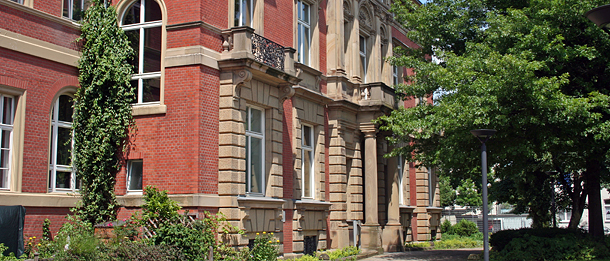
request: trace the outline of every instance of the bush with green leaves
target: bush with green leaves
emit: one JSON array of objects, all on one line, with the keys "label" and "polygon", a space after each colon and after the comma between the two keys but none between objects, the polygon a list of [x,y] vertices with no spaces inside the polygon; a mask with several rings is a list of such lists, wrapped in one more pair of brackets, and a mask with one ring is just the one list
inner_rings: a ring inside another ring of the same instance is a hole
[{"label": "bush with green leaves", "polygon": [[455,225],[451,227],[450,232],[449,234],[453,234],[462,236],[466,236],[466,237],[474,235],[479,232],[479,230],[477,226],[474,222],[466,220],[467,219],[463,219]]},{"label": "bush with green leaves", "polygon": [[[478,238],[475,233],[475,235],[469,237],[456,235],[443,235],[442,240],[434,243],[434,249],[448,249],[471,248],[483,247],[483,242],[482,238]],[[478,234],[482,236],[479,232]]]},{"label": "bush with green leaves", "polygon": [[158,261],[187,260],[184,254],[177,247],[165,245],[151,245],[137,241],[124,241],[114,246],[111,256],[114,260],[121,260]]},{"label": "bush with green leaves", "polygon": [[4,255],[4,252],[8,250],[8,246],[6,246],[2,243],[0,243],[0,261],[10,261],[21,260],[18,258],[14,256],[16,255],[12,252],[7,256]]},{"label": "bush with green leaves", "polygon": [[550,228],[534,229],[528,228],[526,229],[499,231],[492,235],[490,239],[493,260],[500,261],[527,260],[593,260],[599,258],[610,258],[610,239],[607,235],[604,240],[595,240],[584,231],[571,229]]},{"label": "bush with green leaves", "polygon": [[406,248],[427,248],[431,246],[430,242],[407,242],[405,245]]},{"label": "bush with green leaves", "polygon": [[280,240],[276,239],[273,233],[269,233],[263,232],[264,233],[257,234],[254,240],[254,246],[250,250],[250,256],[249,261],[268,261],[277,260],[279,253],[279,246]]},{"label": "bush with green leaves", "polygon": [[342,258],[348,257],[352,257],[353,258],[348,260],[356,260],[356,256],[360,253],[360,249],[354,246],[347,246],[347,247],[340,249],[329,251],[328,253],[330,260],[336,260]]},{"label": "bush with green leaves", "polygon": [[451,222],[447,219],[445,219],[442,223],[440,228],[441,232],[441,233],[446,234],[453,234],[451,230],[452,226]]},{"label": "bush with green leaves", "polygon": [[77,176],[83,182],[80,192],[82,203],[78,210],[83,219],[95,224],[116,219],[118,205],[114,191],[117,173],[121,166],[122,154],[126,147],[129,130],[136,127],[132,115],[132,108],[130,104],[135,96],[131,84],[132,67],[128,61],[134,54],[124,30],[118,27],[117,12],[113,6],[106,6],[105,1],[93,0],[92,6],[86,10],[81,28],[81,35],[79,39],[83,43],[82,52],[78,65],[80,88],[77,90],[73,118],[73,164]]}]

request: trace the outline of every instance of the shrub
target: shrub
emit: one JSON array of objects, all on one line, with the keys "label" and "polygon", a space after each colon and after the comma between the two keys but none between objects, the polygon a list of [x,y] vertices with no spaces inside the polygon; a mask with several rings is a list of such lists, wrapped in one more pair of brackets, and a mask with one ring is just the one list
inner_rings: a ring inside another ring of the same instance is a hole
[{"label": "shrub", "polygon": [[125,241],[117,244],[111,255],[113,257],[117,260],[122,260],[159,261],[186,260],[186,258],[182,252],[178,249],[176,247],[164,245],[150,245],[140,242]]},{"label": "shrub", "polygon": [[294,261],[319,261],[320,259],[316,257],[309,255],[304,255],[298,258],[292,260]]},{"label": "shrub", "polygon": [[591,260],[595,258],[605,258],[609,256],[608,245],[594,240],[583,231],[552,228],[546,228],[542,229],[526,229],[507,231],[500,231],[493,235],[490,244],[493,248],[492,256],[498,261],[527,260]]},{"label": "shrub", "polygon": [[440,229],[442,234],[453,234],[451,230],[452,226],[451,222],[447,219],[445,219],[441,225]]},{"label": "shrub", "polygon": [[431,246],[429,242],[408,242],[410,243],[406,243],[405,246],[407,248],[426,248]]},{"label": "shrub", "polygon": [[466,220],[467,219],[463,219],[455,225],[451,227],[450,231],[452,232],[449,234],[453,234],[463,236],[467,236],[465,237],[471,236],[479,232],[477,225],[474,222]]},{"label": "shrub", "polygon": [[350,260],[356,260],[355,256],[359,254],[360,250],[357,247],[353,246],[349,246],[344,248],[331,251],[327,253],[329,256],[330,260],[335,260],[346,257],[352,257],[354,258]]},{"label": "shrub", "polygon": [[274,238],[273,233],[268,233],[264,232],[261,234],[257,233],[256,237],[254,241],[254,245],[250,251],[250,260],[255,261],[268,261],[277,260],[277,256],[279,255],[278,245],[280,241]]},{"label": "shrub", "polygon": [[8,246],[6,246],[2,243],[0,243],[0,261],[6,261],[21,260],[17,258],[16,258],[14,253],[12,252],[10,252],[9,256],[5,256],[4,253],[7,249],[8,251]]},{"label": "shrub", "polygon": [[481,247],[483,244],[482,239],[477,239],[476,234],[471,237],[465,237],[457,235],[451,235],[443,236],[443,239],[441,241],[435,242],[434,249],[449,249],[466,248],[470,248]]}]

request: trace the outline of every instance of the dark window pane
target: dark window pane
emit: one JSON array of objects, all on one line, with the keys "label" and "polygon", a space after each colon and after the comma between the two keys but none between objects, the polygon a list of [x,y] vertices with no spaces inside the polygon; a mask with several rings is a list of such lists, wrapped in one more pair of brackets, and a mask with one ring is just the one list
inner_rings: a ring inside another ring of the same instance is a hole
[{"label": "dark window pane", "polygon": [[9,97],[4,97],[4,103],[2,119],[2,123],[5,124],[12,125],[13,123],[13,98]]},{"label": "dark window pane", "polygon": [[[70,18],[69,13],[69,2],[68,0],[64,0],[63,2],[63,6],[62,15],[65,17]],[[15,2],[17,2],[16,0]]]},{"label": "dark window pane", "polygon": [[145,0],[145,22],[155,21],[159,21],[162,20],[162,17],[160,8],[156,1],[152,0]]},{"label": "dark window pane", "polygon": [[125,13],[122,24],[125,25],[140,23],[140,1],[135,1],[132,5]]},{"label": "dark window pane", "polygon": [[[83,14],[84,10],[82,7],[82,0],[73,0],[73,15],[72,19],[77,21],[82,19]],[[68,0],[63,0],[66,1]]]},{"label": "dark window pane", "polygon": [[69,166],[71,161],[71,155],[70,151],[71,147],[71,130],[67,128],[63,128],[59,127],[57,137],[57,160],[56,164],[59,165]]},{"label": "dark window pane", "polygon": [[61,95],[59,98],[59,112],[58,119],[59,121],[68,122],[72,122],[73,108],[72,109],[73,102],[73,98],[69,96],[65,95]]},{"label": "dark window pane", "polygon": [[8,170],[6,169],[0,169],[0,188],[8,188]]},{"label": "dark window pane", "polygon": [[133,67],[133,71],[136,73],[141,73],[139,67],[139,58],[140,54],[139,53],[139,49],[140,37],[139,30],[128,30],[130,31],[125,31],[131,46],[134,50],[135,54],[131,60],[129,62]]},{"label": "dark window pane", "polygon": [[141,161],[134,161],[128,166],[130,167],[129,172],[130,175],[129,180],[129,185],[128,189],[131,190],[142,190],[142,182],[143,162]]},{"label": "dark window pane", "polygon": [[132,80],[131,79],[130,84],[133,89],[134,96],[133,97],[133,103],[137,103],[138,101],[138,84],[138,80],[136,79],[137,80]]},{"label": "dark window pane", "polygon": [[142,102],[155,102],[160,101],[160,79],[158,78],[155,78],[151,79],[144,79],[142,89],[143,87],[143,97]]},{"label": "dark window pane", "polygon": [[11,148],[10,147],[10,139],[11,131],[9,130],[2,130],[2,136],[0,144],[0,148],[7,149]]},{"label": "dark window pane", "polygon": [[241,10],[241,6],[240,1],[242,0],[235,0],[235,7],[234,26],[240,26],[240,22]]},{"label": "dark window pane", "polygon": [[312,158],[311,151],[304,151],[303,160],[303,195],[306,197],[312,197],[311,178],[311,174],[312,168],[311,170]]},{"label": "dark window pane", "polygon": [[261,133],[262,133],[262,112],[259,110],[255,109],[251,109],[251,128],[250,130],[254,132]]},{"label": "dark window pane", "polygon": [[144,73],[151,72],[159,72],[161,69],[161,27],[156,27],[152,28],[148,28],[144,30],[145,35],[144,56]]},{"label": "dark window pane", "polygon": [[262,159],[263,147],[262,140],[257,138],[251,137],[251,158],[250,162],[251,180],[252,184],[251,185],[251,192],[256,193],[263,193],[263,164]]},{"label": "dark window pane", "polygon": [[72,187],[70,185],[71,181],[71,172],[67,172],[57,171],[56,174],[56,188],[63,188],[68,189]]},{"label": "dark window pane", "polygon": [[3,168],[8,168],[9,164],[10,156],[10,151],[6,149],[2,149],[1,151],[0,149],[0,167]]}]

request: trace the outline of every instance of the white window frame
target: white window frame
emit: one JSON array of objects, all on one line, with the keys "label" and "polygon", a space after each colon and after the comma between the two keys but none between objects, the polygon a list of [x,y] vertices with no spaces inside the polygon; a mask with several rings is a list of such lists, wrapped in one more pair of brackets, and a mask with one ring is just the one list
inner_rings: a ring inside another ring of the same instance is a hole
[{"label": "white window frame", "polygon": [[[11,181],[12,171],[11,164],[12,166],[13,140],[13,134],[15,115],[16,104],[15,103],[15,97],[1,94],[0,95],[0,141],[4,139],[3,135],[4,131],[9,131],[9,141],[8,148],[0,148],[0,150],[8,150],[7,166],[2,167],[0,163],[0,170],[4,171],[5,175],[2,182],[6,186],[0,187],[0,190],[10,190],[11,186]],[[4,115],[5,102],[5,98],[10,98],[11,105],[9,105],[11,109],[9,123],[3,124],[1,119]],[[0,157],[0,161],[2,160]]]},{"label": "white window frame", "polygon": [[237,17],[234,18],[234,26],[248,26],[252,27],[253,15],[253,4],[254,0],[234,0],[235,2],[235,12]]},{"label": "white window frame", "polygon": [[[311,63],[311,45],[312,41],[311,20],[312,15],[311,12],[311,5],[302,1],[304,0],[297,0],[297,19],[298,27],[297,32],[298,44],[297,42],[298,61],[303,64],[309,66]],[[307,9],[309,17],[305,18],[305,14],[303,11],[305,5]],[[306,28],[308,33],[304,33]]]},{"label": "white window frame", "polygon": [[362,73],[362,82],[365,83],[367,82],[367,68],[368,64],[367,59],[367,37],[363,36],[364,35],[359,35],[359,53],[362,70],[361,75]]},{"label": "white window frame", "polygon": [[[143,174],[144,176],[143,169],[143,160],[139,159],[140,160],[129,160],[127,164],[127,188],[126,186],[127,193],[132,194],[141,194],[143,190]],[[136,162],[142,163],[142,172],[141,177],[142,181],[141,188],[138,190],[131,190],[130,187],[132,181],[132,177],[133,163],[137,163]]]},{"label": "white window frame", "polygon": [[399,76],[398,72],[399,70],[398,66],[393,66],[392,71],[393,78],[393,82],[394,86],[397,86],[399,84],[399,80],[398,76]]},{"label": "white window frame", "polygon": [[[74,20],[82,20],[83,16],[79,19],[74,19],[74,11],[73,9],[75,0],[63,0],[64,6],[66,2],[68,5],[68,13],[66,17],[63,12],[65,10],[64,7],[63,5],[62,7],[62,16],[69,19]],[[85,6],[87,0],[79,0],[81,1],[80,6],[82,11],[84,16]]]},{"label": "white window frame", "polygon": [[[160,27],[163,25],[163,20],[159,20],[147,22],[145,21],[146,1],[144,0],[137,0],[130,3],[128,7],[124,11],[119,22],[119,26],[125,31],[132,31],[139,30],[139,43],[138,50],[134,50],[138,55],[138,72],[132,75],[131,80],[138,80],[138,86],[136,86],[137,96],[136,104],[157,104],[161,101],[143,102],[143,93],[144,85],[143,81],[149,79],[159,79],[161,82],[161,71],[144,73],[144,61],[145,33],[145,29]],[[123,25],[123,20],[126,14],[134,3],[140,1],[140,22],[135,24]],[[159,91],[163,92],[162,84],[160,82]],[[162,66],[159,70],[163,70]],[[161,93],[159,97],[163,96]],[[163,39],[161,34],[161,39]],[[163,56],[161,55],[161,60]]]},{"label": "white window frame", "polygon": [[[72,129],[72,122],[59,121],[59,109],[60,97],[65,95],[70,97],[74,99],[74,97],[67,94],[63,94],[59,95],[53,105],[54,107],[52,111],[54,115],[51,115],[51,161],[53,161],[49,163],[50,178],[48,192],[74,192],[79,190],[76,187],[77,180],[76,178],[76,174],[72,165],[61,165],[57,164],[57,152],[58,132],[60,128]],[[70,188],[57,188],[56,185],[57,171],[71,172],[70,184]],[[74,144],[73,134],[71,134],[71,148],[75,147]],[[70,151],[71,157],[73,157],[71,149]],[[70,164],[73,164],[72,160]]]},{"label": "white window frame", "polygon": [[23,1],[25,0],[9,0],[11,1],[19,4],[23,4]]},{"label": "white window frame", "polygon": [[[252,185],[251,164],[248,163],[252,160],[252,149],[247,150],[246,161],[246,193],[253,195],[265,195],[266,186],[265,163],[265,149],[266,145],[265,134],[265,110],[261,108],[253,106],[248,105],[246,108],[248,122],[246,122],[246,146],[251,147],[251,139],[253,138],[260,139],[262,148],[261,159],[261,169],[260,174],[262,175],[261,180],[261,192],[252,192]],[[248,129],[252,122],[252,109],[260,111],[261,115],[261,132],[255,132]]]},{"label": "white window frame", "polygon": [[605,222],[610,222],[610,199],[605,199],[604,202],[604,208],[605,218]]},{"label": "white window frame", "polygon": [[398,177],[399,183],[398,181],[399,191],[399,205],[404,205],[404,180],[404,163],[403,156],[398,156],[397,163],[398,164],[397,169],[398,173]]},{"label": "white window frame", "polygon": [[[302,175],[301,180],[301,194],[302,198],[314,199],[315,191],[315,175],[314,177],[315,169],[314,170],[315,163],[315,148],[314,131],[314,127],[310,125],[303,124],[301,131],[301,171]],[[310,171],[309,176],[309,180],[305,180],[305,157],[306,153],[310,155],[310,161],[309,165]],[[305,128],[310,128],[309,138],[312,144],[309,146],[306,145],[305,132]],[[310,187],[310,195],[305,195],[305,187],[307,181]]]}]

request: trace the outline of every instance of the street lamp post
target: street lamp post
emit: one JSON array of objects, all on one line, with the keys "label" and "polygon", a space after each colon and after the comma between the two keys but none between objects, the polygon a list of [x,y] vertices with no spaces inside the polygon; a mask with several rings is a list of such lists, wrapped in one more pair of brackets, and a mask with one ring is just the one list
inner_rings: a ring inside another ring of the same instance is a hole
[{"label": "street lamp post", "polygon": [[489,235],[488,218],[487,179],[487,162],[486,143],[496,132],[496,130],[490,129],[478,129],[476,130],[471,130],[471,133],[481,142],[482,168],[482,194],[483,200],[483,225],[484,247],[484,261],[489,261]]}]

